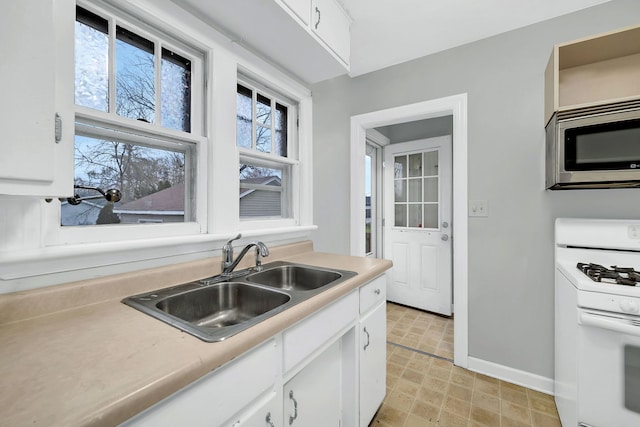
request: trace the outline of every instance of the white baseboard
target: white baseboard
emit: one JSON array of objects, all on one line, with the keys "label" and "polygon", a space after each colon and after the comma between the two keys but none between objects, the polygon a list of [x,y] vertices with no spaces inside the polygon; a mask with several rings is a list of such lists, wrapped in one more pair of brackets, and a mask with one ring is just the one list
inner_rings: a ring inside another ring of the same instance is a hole
[{"label": "white baseboard", "polygon": [[527,372],[473,357],[468,357],[468,364],[467,369],[482,374],[522,386],[554,396],[554,382],[553,378],[549,378]]}]

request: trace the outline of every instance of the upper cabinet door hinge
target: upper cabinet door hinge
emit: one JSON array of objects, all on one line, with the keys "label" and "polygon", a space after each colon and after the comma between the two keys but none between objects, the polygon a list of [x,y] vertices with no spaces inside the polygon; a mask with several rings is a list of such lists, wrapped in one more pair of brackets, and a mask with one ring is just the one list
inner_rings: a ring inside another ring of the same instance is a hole
[{"label": "upper cabinet door hinge", "polygon": [[62,137],[62,122],[61,118],[57,112],[55,115],[55,142],[58,143],[61,141]]}]

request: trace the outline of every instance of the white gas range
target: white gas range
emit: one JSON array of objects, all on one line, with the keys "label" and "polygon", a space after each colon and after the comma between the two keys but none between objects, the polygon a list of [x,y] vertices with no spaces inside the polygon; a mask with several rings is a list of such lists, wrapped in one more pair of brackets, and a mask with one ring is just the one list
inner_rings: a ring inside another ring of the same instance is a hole
[{"label": "white gas range", "polygon": [[555,274],[555,399],[563,426],[624,427],[640,427],[640,272],[640,221],[567,219],[558,219],[556,223]]}]

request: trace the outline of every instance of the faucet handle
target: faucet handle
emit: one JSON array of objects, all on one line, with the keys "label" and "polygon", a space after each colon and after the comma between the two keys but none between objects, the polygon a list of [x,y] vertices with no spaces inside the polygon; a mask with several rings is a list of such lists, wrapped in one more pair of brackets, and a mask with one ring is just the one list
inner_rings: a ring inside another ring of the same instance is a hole
[{"label": "faucet handle", "polygon": [[241,233],[238,233],[235,237],[227,241],[228,242],[224,245],[227,246],[231,246],[231,243],[236,240],[240,239],[242,237]]}]

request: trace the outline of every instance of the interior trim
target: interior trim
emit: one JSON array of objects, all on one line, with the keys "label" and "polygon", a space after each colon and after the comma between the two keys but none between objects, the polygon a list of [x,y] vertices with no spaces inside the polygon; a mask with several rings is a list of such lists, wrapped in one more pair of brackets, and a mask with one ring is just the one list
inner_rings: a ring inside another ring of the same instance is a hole
[{"label": "interior trim", "polygon": [[467,157],[467,93],[447,97],[351,116],[351,136],[350,231],[350,255],[361,256],[365,253],[365,236],[361,231],[365,229],[365,199],[364,164],[367,129],[449,115],[453,115],[453,225],[455,232],[455,243],[453,247],[453,297],[456,309],[454,320],[454,365],[466,368],[468,364],[468,225],[467,217],[468,183]]}]

